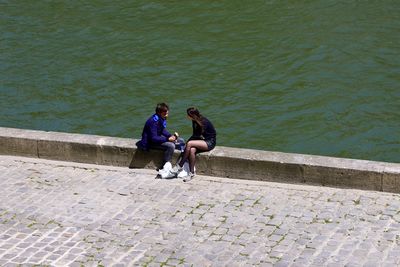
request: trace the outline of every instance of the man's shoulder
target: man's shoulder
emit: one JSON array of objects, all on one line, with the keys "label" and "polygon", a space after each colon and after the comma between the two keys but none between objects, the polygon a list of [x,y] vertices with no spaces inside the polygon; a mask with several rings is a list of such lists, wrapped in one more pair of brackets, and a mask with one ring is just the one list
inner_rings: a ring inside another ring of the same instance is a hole
[{"label": "man's shoulder", "polygon": [[146,122],[147,124],[149,123],[153,123],[151,124],[156,123],[160,120],[160,117],[156,114],[154,114],[148,118]]}]

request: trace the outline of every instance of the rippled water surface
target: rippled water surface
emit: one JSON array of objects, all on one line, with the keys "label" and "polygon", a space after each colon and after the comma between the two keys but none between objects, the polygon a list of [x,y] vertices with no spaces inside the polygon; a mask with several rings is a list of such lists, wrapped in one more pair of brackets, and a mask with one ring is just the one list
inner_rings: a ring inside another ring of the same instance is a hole
[{"label": "rippled water surface", "polygon": [[186,137],[190,136],[191,126],[185,115],[186,108],[195,104],[217,127],[219,145],[278,151],[400,162],[400,1],[394,1],[212,1],[25,1],[0,1],[0,126],[140,138],[143,122],[151,115],[157,102],[166,101],[171,105],[169,130],[176,130]]}]

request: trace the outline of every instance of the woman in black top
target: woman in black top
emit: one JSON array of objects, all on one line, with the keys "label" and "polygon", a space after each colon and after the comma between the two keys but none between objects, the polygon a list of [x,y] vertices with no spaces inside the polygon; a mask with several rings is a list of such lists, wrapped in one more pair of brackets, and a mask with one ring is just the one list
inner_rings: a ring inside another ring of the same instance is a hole
[{"label": "woman in black top", "polygon": [[196,153],[206,152],[211,150],[215,147],[216,143],[216,133],[215,129],[213,125],[208,119],[201,115],[199,111],[193,107],[189,107],[187,111],[188,118],[192,120],[193,133],[186,144],[186,146],[181,159],[179,163],[173,168],[171,172],[177,174],[181,171],[185,161],[189,159],[190,172],[187,177],[184,178],[184,181],[188,181],[192,179],[194,175],[194,170],[196,157]]}]

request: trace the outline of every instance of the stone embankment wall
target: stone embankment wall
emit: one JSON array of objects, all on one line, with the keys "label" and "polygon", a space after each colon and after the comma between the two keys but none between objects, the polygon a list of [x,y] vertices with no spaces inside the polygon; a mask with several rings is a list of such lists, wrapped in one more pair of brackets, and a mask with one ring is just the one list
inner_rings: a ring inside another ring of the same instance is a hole
[{"label": "stone embankment wall", "polygon": [[[300,183],[381,191],[400,193],[400,164],[310,155],[275,152],[217,146],[212,152],[200,154],[196,165],[197,173],[206,175],[240,179],[244,179],[291,183]],[[154,168],[162,163],[162,151],[157,151],[144,152],[136,149],[135,143],[139,140],[124,138],[118,138],[92,135],[51,132],[0,127],[0,154],[32,157],[56,160],[119,166],[124,166],[132,168]],[[179,154],[175,152],[174,159],[176,160]]]}]

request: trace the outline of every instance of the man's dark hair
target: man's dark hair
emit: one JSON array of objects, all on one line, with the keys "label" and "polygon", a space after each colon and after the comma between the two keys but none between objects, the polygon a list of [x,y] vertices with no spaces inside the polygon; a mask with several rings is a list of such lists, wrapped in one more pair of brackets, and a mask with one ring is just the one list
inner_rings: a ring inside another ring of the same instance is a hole
[{"label": "man's dark hair", "polygon": [[156,113],[159,114],[166,111],[169,111],[169,106],[165,103],[158,103],[155,110]]}]

